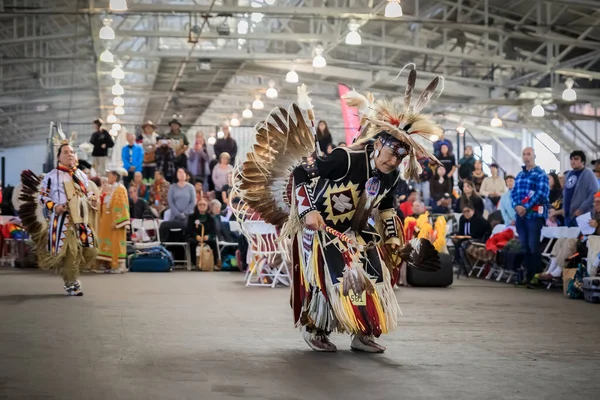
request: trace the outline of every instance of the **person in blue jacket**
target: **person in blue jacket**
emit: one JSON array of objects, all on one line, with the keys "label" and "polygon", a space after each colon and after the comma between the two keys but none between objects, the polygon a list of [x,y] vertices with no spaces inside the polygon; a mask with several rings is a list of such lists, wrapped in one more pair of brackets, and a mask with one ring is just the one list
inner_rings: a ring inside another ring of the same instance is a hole
[{"label": "person in blue jacket", "polygon": [[139,144],[135,142],[135,135],[129,131],[127,134],[127,140],[128,144],[122,148],[122,159],[124,168],[128,171],[128,176],[124,178],[124,185],[128,188],[130,183],[133,179],[135,172],[142,172],[142,167],[144,156],[144,152],[143,147]]}]

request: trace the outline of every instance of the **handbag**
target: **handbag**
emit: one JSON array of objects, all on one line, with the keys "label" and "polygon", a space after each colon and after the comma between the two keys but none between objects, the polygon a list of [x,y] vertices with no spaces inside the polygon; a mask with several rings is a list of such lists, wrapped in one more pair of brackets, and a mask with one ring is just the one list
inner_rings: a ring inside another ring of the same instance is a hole
[{"label": "handbag", "polygon": [[214,263],[214,257],[213,252],[209,245],[204,243],[204,226],[205,225],[201,224],[202,227],[201,232],[201,240],[196,250],[197,258],[197,265],[200,271],[214,271],[215,264]]}]

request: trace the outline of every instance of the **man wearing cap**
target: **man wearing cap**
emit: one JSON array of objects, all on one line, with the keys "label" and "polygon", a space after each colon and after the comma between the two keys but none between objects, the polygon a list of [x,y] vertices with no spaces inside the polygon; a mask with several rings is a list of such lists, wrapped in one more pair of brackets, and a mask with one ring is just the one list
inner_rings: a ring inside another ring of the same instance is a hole
[{"label": "man wearing cap", "polygon": [[137,138],[137,142],[142,145],[144,152],[144,157],[142,165],[142,170],[143,178],[149,181],[154,178],[154,172],[156,168],[156,160],[155,158],[158,135],[155,131],[157,126],[150,120],[144,123],[141,127],[143,131]]},{"label": "man wearing cap", "polygon": [[93,121],[95,131],[90,138],[90,142],[93,146],[92,155],[92,164],[97,174],[101,175],[105,173],[106,167],[106,161],[108,153],[108,149],[114,147],[114,142],[109,132],[102,128],[104,123],[102,119],[99,118]]},{"label": "man wearing cap", "polygon": [[180,167],[186,169],[187,169],[187,157],[185,153],[189,146],[189,141],[186,135],[181,130],[182,124],[176,119],[174,119],[169,122],[170,132],[167,133],[166,138],[170,141],[170,145],[175,153],[175,164],[176,168]]},{"label": "man wearing cap", "polygon": [[453,212],[452,209],[452,196],[448,193],[444,193],[444,194],[441,199],[437,201],[436,205],[432,208],[432,213],[435,214],[449,214]]}]

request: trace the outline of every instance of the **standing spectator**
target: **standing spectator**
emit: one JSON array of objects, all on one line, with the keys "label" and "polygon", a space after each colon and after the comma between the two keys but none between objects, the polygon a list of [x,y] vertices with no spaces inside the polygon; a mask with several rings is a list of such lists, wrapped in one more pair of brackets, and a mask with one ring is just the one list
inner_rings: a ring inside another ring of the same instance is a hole
[{"label": "standing spectator", "polygon": [[418,161],[422,168],[422,172],[419,176],[419,182],[415,183],[415,187],[418,191],[421,196],[422,200],[426,206],[430,206],[430,200],[431,196],[430,191],[430,181],[433,175],[433,173],[430,164],[430,159],[427,157],[419,157]]},{"label": "standing spectator", "polygon": [[182,221],[184,222],[188,220],[188,216],[194,212],[194,206],[196,203],[196,195],[194,187],[190,183],[186,182],[186,171],[182,168],[177,168],[177,183],[170,186],[168,194],[168,201],[170,213],[169,221]]},{"label": "standing spectator", "polygon": [[483,216],[484,210],[484,206],[482,198],[478,194],[475,188],[475,185],[470,181],[463,181],[463,191],[460,198],[457,200],[455,211],[458,213],[462,213],[466,203],[470,203],[475,211]]},{"label": "standing spectator", "polygon": [[486,177],[483,181],[481,185],[480,194],[486,198],[486,208],[490,213],[496,210],[501,197],[507,190],[505,180],[498,176],[499,167],[497,163],[490,164],[491,177]]},{"label": "standing spectator", "polygon": [[459,161],[458,174],[459,182],[463,182],[465,180],[472,180],[472,174],[475,168],[474,165],[476,160],[474,156],[472,146],[466,146],[464,150],[464,155]]},{"label": "standing spectator", "polygon": [[128,132],[126,137],[127,139],[128,145],[122,148],[122,159],[124,167],[127,171],[128,175],[124,177],[124,181],[125,187],[129,187],[130,182],[133,181],[134,174],[137,172],[142,172],[142,166],[144,158],[144,152],[143,147],[139,144],[135,142],[135,138],[134,133]]},{"label": "standing spectator", "polygon": [[224,135],[224,137],[217,140],[214,146],[215,157],[219,160],[222,153],[228,153],[230,165],[235,165],[235,160],[237,153],[237,144],[235,140],[231,136],[230,127],[226,125],[221,128]]},{"label": "standing spectator", "polygon": [[595,193],[598,191],[598,182],[593,172],[589,169],[585,167],[586,161],[586,157],[583,151],[577,150],[570,153],[570,164],[572,169],[568,174],[565,181],[565,187],[563,193],[563,210],[565,218],[565,226],[576,226],[576,217],[592,211],[594,198]]},{"label": "standing spectator", "polygon": [[176,170],[175,161],[175,155],[174,151],[169,144],[170,140],[163,138],[159,139],[158,147],[156,150],[156,170],[160,171],[162,176],[171,184],[175,179]]},{"label": "standing spectator", "polygon": [[150,205],[151,209],[155,212],[157,217],[160,217],[168,207],[168,203],[169,183],[164,177],[161,171],[157,169],[155,172],[154,182],[152,187],[150,191]]},{"label": "standing spectator", "polygon": [[155,132],[156,126],[152,121],[148,121],[141,126],[143,131],[136,141],[142,145],[144,152],[144,158],[142,166],[143,178],[148,182],[154,178],[154,172],[156,168],[156,150],[158,138],[158,134]]},{"label": "standing spectator", "polygon": [[190,149],[188,155],[188,170],[196,181],[201,180],[204,190],[208,190],[208,181],[207,177],[209,172],[208,166],[209,158],[206,152],[206,148],[205,141],[203,136],[199,137],[197,135],[193,148]]},{"label": "standing spectator", "polygon": [[454,187],[454,183],[453,176],[456,170],[456,160],[454,156],[450,151],[448,145],[442,144],[440,148],[441,155],[438,158],[438,159],[446,169],[446,177],[448,177],[451,183],[451,186]]},{"label": "standing spectator", "polygon": [[108,149],[114,147],[114,142],[109,132],[102,128],[103,123],[104,123],[102,119],[97,119],[93,122],[95,130],[91,137],[90,142],[93,146],[92,155],[92,159],[93,167],[98,175],[103,175],[106,171],[106,162],[108,153]]},{"label": "standing spectator", "polygon": [[483,168],[483,164],[481,160],[476,160],[474,163],[474,169],[472,173],[472,177],[471,182],[473,182],[475,186],[476,191],[480,193],[482,182],[483,184],[483,180],[487,178],[487,175],[484,173]]},{"label": "standing spectator", "polygon": [[327,154],[328,147],[333,144],[333,139],[328,127],[327,123],[323,120],[318,122],[316,134],[317,132],[317,140],[319,147],[323,154]]},{"label": "standing spectator", "polygon": [[442,156],[441,147],[442,145],[446,145],[449,149],[449,153],[453,154],[453,146],[451,141],[446,139],[444,134],[442,133],[439,137],[439,139],[433,143],[434,153],[434,154],[438,159]]},{"label": "standing spectator", "polygon": [[564,226],[563,197],[563,189],[559,178],[556,172],[551,171],[548,175],[550,191],[549,200],[549,211],[548,224],[554,226]]},{"label": "standing spectator", "polygon": [[129,203],[130,215],[132,219],[141,219],[145,218],[152,217],[149,207],[148,203],[143,199],[139,198],[138,191],[136,187],[132,185],[129,189]]},{"label": "standing spectator", "polygon": [[450,181],[446,175],[446,170],[444,166],[437,166],[436,173],[435,177],[432,177],[430,184],[431,193],[432,205],[438,204],[439,206],[439,201],[443,198],[445,194],[452,194],[452,187]]},{"label": "standing spectator", "polygon": [[186,152],[189,146],[189,141],[185,133],[181,131],[182,125],[177,119],[174,119],[169,122],[170,130],[165,137],[169,140],[169,144],[173,150],[175,155],[174,162],[176,167],[187,168],[187,159]]},{"label": "standing spectator", "polygon": [[213,168],[212,173],[212,178],[214,185],[214,189],[218,192],[222,191],[223,187],[229,183],[228,176],[232,173],[233,169],[230,163],[230,155],[226,152],[222,152],[219,157],[219,163]]},{"label": "standing spectator", "polygon": [[511,193],[513,189],[515,182],[515,178],[511,175],[507,175],[505,178],[505,183],[508,190],[501,195],[499,206],[505,225],[514,226],[516,221],[516,212],[512,206]]},{"label": "standing spectator", "polygon": [[150,193],[149,186],[144,183],[142,173],[138,172],[135,172],[134,175],[133,180],[130,184],[130,187],[135,187],[137,191],[138,195],[138,197],[146,201],[149,201],[149,195]]},{"label": "standing spectator", "polygon": [[196,202],[200,200],[200,198],[201,198],[205,197],[203,187],[203,183],[199,181],[196,181],[194,185],[195,190],[196,194]]},{"label": "standing spectator", "polygon": [[535,153],[533,148],[528,147],[523,150],[522,154],[524,165],[517,177],[511,195],[512,204],[517,214],[516,227],[523,254],[523,265],[527,272],[525,279],[525,283],[528,287],[535,274],[541,272],[542,264],[540,241],[541,231],[548,214],[549,182],[545,171],[535,164]]}]

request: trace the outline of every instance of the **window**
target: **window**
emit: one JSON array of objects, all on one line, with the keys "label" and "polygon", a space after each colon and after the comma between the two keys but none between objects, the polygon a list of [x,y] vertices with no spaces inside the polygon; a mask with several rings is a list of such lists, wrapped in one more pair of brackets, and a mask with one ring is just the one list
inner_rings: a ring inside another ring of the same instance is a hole
[{"label": "window", "polygon": [[489,166],[489,165],[493,163],[493,148],[491,144],[486,144],[479,147],[474,145],[474,154],[483,161],[483,171],[489,176],[491,176],[491,172]]},{"label": "window", "polygon": [[535,139],[533,145],[536,155],[536,164],[547,172],[551,170],[560,171],[560,161],[557,157],[561,150],[560,145],[545,133],[543,133],[536,135],[536,141]]}]

